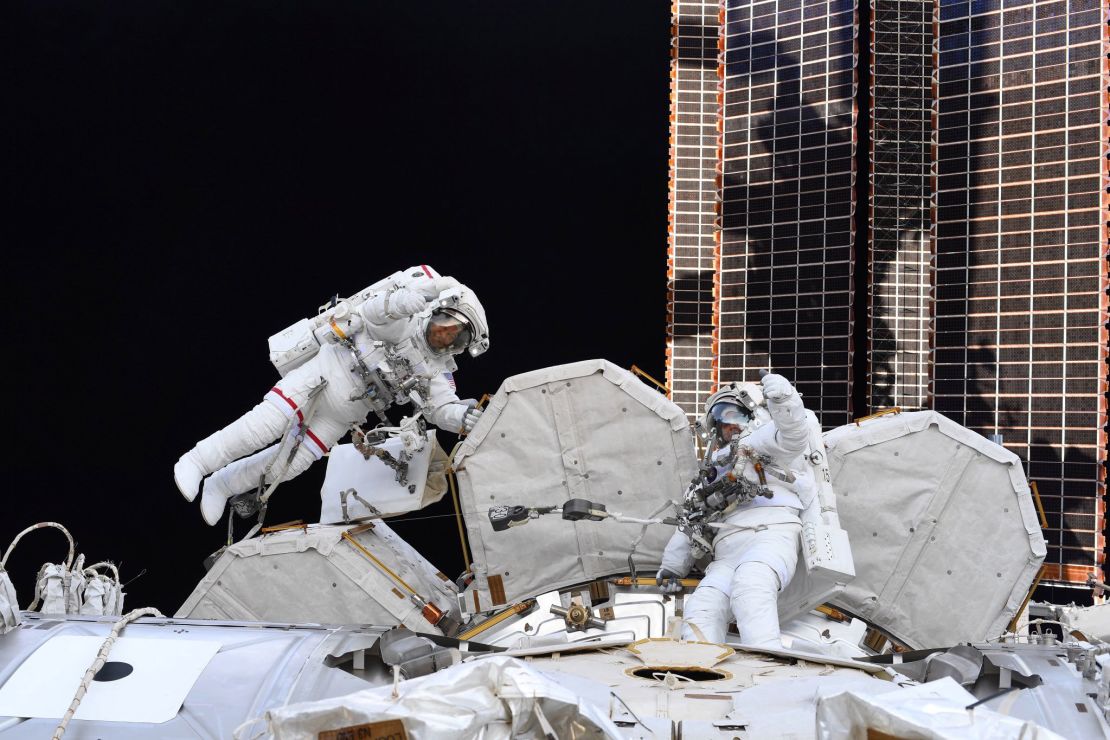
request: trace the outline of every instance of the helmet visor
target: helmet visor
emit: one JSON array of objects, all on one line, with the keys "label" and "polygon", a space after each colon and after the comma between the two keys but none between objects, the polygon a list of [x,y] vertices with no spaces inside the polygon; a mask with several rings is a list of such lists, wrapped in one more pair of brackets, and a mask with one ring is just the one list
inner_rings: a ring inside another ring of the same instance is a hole
[{"label": "helmet visor", "polygon": [[752,417],[750,412],[745,408],[734,403],[726,402],[718,402],[711,407],[710,413],[715,427],[719,428],[723,425],[728,425],[744,427],[751,421]]},{"label": "helmet visor", "polygon": [[464,350],[471,343],[471,331],[469,322],[461,313],[448,309],[437,309],[429,318],[425,331],[425,339],[434,352],[456,354]]}]

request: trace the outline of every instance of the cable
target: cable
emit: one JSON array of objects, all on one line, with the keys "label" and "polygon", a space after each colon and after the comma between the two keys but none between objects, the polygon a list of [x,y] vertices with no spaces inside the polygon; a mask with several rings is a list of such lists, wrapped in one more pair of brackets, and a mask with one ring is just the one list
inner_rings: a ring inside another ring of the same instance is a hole
[{"label": "cable", "polygon": [[60,740],[64,734],[70,721],[74,715],[95,676],[102,668],[115,641],[124,627],[136,619],[145,616],[163,617],[163,613],[152,607],[145,607],[130,612],[115,622],[109,635],[102,645],[92,665],[88,668],[76,693],[53,735],[51,740]]}]

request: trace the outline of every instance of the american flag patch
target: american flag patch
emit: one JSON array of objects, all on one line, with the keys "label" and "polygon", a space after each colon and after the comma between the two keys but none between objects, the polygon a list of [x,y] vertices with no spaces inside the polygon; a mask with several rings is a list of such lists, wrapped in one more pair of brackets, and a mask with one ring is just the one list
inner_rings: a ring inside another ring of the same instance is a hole
[{"label": "american flag patch", "polygon": [[455,381],[453,377],[453,373],[449,372],[444,372],[443,376],[448,382],[452,390],[456,390],[456,385]]}]

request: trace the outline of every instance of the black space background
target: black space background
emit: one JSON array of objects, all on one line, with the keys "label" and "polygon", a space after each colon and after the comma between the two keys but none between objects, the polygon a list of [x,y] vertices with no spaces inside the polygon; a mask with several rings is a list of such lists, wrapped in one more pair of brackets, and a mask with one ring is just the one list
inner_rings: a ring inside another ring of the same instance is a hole
[{"label": "black space background", "polygon": [[[460,362],[459,395],[479,397],[510,374],[600,356],[662,376],[664,358],[669,4],[660,0],[417,2],[324,1],[96,2],[27,0],[6,5],[0,16],[3,216],[0,220],[5,378],[0,547],[31,522],[56,519],[70,528],[88,559],[121,561],[125,581],[147,571],[127,588],[129,607],[152,605],[172,614],[203,574],[202,558],[223,544],[225,527],[208,528],[172,484],[172,464],[193,443],[253,406],[278,376],[267,360],[266,339],[337,293],[350,294],[397,269],[424,261],[472,286],[484,301],[491,327],[491,351]],[[442,516],[393,526],[452,577],[463,568],[453,521]],[[24,607],[30,601],[36,568],[65,554],[61,536],[37,532],[23,541],[8,564]],[[274,496],[268,522],[316,517],[322,462]],[[424,516],[449,512],[445,501]]]}]

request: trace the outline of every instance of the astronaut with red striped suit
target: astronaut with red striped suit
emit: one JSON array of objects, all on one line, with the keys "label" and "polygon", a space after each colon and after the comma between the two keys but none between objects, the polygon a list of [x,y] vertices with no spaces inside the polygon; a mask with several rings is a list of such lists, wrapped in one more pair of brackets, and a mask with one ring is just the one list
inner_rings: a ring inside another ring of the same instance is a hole
[{"label": "astronaut with red striped suit", "polygon": [[[267,473],[282,466],[281,481],[296,477],[322,456],[355,424],[363,423],[372,411],[379,415],[393,403],[409,402],[438,428],[455,433],[471,431],[482,411],[472,402],[459,401],[451,374],[456,368],[454,356],[466,350],[474,357],[488,350],[489,342],[485,313],[475,294],[455,279],[441,276],[426,264],[404,270],[325,310],[313,321],[303,319],[285,332],[300,331],[290,351],[271,353],[271,359],[284,375],[255,407],[234,422],[201,441],[179,459],[174,468],[175,483],[188,501],[194,500],[202,485],[201,515],[210,526],[218,523],[230,497],[257,489]],[[274,460],[282,446],[280,440],[285,431],[298,435],[288,462]]]}]

